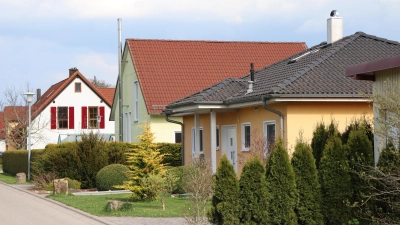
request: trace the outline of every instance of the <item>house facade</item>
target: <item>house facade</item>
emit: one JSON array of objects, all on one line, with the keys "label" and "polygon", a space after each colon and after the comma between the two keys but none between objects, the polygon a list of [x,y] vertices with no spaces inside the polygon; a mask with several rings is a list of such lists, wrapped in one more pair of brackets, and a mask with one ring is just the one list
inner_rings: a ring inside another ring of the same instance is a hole
[{"label": "house facade", "polygon": [[73,141],[79,138],[82,133],[92,132],[101,134],[106,141],[110,141],[114,140],[114,122],[108,120],[111,109],[114,88],[97,88],[84,76],[75,68],[70,68],[68,78],[53,85],[42,95],[38,92],[37,100],[32,106],[32,149],[39,149],[43,148],[50,143],[59,143]]},{"label": "house facade", "polygon": [[[256,70],[269,65],[307,48],[304,42],[294,43],[252,42],[197,41],[150,40],[138,39],[127,39],[122,56],[122,71],[121,75],[122,91],[122,114],[118,113],[120,101],[118,84],[114,97],[110,120],[115,122],[115,129],[116,139],[128,142],[139,142],[137,136],[142,133],[141,125],[145,122],[150,122],[152,131],[155,135],[155,142],[181,142],[182,137],[181,130],[182,116],[172,116],[168,118],[172,123],[165,120],[162,110],[170,103],[229,77],[237,78],[247,73],[249,62],[255,62]],[[121,116],[123,121],[123,128],[119,127]]]},{"label": "house facade", "polygon": [[4,117],[4,112],[0,112],[0,152],[2,152],[6,150],[5,130]]},{"label": "house facade", "polygon": [[[202,157],[210,159],[213,171],[216,171],[217,163],[222,155],[226,154],[235,167],[236,171],[240,173],[244,159],[254,154],[256,149],[261,149],[261,156],[265,157],[276,139],[282,139],[291,154],[301,131],[305,141],[311,141],[313,131],[319,122],[330,123],[332,118],[338,124],[338,128],[342,131],[356,117],[366,117],[372,119],[373,111],[368,97],[372,92],[372,81],[361,82],[345,76],[346,66],[363,62],[369,59],[380,59],[400,54],[400,43],[359,32],[352,35],[345,37],[335,34],[334,38],[281,61],[239,79],[228,79],[168,105],[164,111],[167,115],[183,117],[185,139],[184,146],[184,157],[185,163],[189,163],[193,158]],[[331,30],[328,34],[336,32]]]},{"label": "house facade", "polygon": [[[396,56],[387,58],[358,64],[349,66],[346,69],[346,75],[352,77],[356,80],[364,80],[373,81],[373,100],[378,102],[374,106],[374,128],[375,132],[374,137],[374,159],[376,165],[379,159],[380,151],[387,146],[389,142],[395,143],[399,143],[398,126],[397,124],[398,120],[398,102],[400,99],[400,92],[399,88],[400,80],[400,53]],[[389,111],[393,110],[397,113],[393,113],[396,118],[391,118]],[[391,123],[389,130],[384,129],[388,123]],[[388,105],[387,109],[381,108],[384,104]]]}]

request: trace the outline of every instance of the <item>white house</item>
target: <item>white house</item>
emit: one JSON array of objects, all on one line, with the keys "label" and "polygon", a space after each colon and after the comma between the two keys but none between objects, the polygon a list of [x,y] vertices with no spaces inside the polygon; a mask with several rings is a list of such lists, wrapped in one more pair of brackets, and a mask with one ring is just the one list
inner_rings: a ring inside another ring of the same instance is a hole
[{"label": "white house", "polygon": [[107,140],[114,140],[114,122],[108,120],[111,108],[115,88],[97,88],[79,72],[77,68],[71,68],[69,71],[69,77],[53,85],[41,96],[39,89],[37,93],[37,100],[32,106],[32,149],[41,149],[50,143],[58,143],[72,141],[80,137],[80,134],[87,133],[91,131],[100,133]]}]

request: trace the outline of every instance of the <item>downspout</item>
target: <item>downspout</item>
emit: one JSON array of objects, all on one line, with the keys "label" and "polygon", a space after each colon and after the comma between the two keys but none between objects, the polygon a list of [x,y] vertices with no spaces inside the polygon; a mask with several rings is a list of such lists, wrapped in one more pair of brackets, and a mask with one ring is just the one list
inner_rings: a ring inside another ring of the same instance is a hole
[{"label": "downspout", "polygon": [[283,114],[281,112],[271,108],[266,105],[266,97],[264,96],[262,96],[262,101],[263,107],[264,109],[276,114],[280,116],[280,138],[283,139],[283,133],[284,135],[283,128]]},{"label": "downspout", "polygon": [[181,155],[182,166],[184,166],[184,127],[183,123],[178,121],[172,120],[168,118],[169,116],[168,112],[165,112],[165,120],[168,122],[177,124],[181,125],[181,133],[182,137],[181,146],[181,154],[182,156]]},{"label": "downspout", "polygon": [[119,18],[118,21],[118,66],[119,72],[118,71],[118,76],[119,100],[119,141],[122,142],[123,142],[123,95],[122,84],[123,86],[122,77],[122,40],[121,38],[122,34],[121,29],[122,31],[122,19]]}]

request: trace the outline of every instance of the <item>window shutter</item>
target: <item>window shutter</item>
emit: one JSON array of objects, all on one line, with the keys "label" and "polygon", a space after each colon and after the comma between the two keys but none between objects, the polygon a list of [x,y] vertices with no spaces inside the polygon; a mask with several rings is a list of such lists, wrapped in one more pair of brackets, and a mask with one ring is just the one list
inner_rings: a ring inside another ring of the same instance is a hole
[{"label": "window shutter", "polygon": [[69,123],[68,125],[69,129],[74,129],[74,107],[69,107],[69,113],[68,111],[69,118],[68,123]]},{"label": "window shutter", "polygon": [[82,107],[82,127],[83,129],[87,129],[87,107],[83,106],[85,107]]},{"label": "window shutter", "polygon": [[99,109],[101,118],[100,125],[100,129],[104,129],[105,127],[105,108],[106,107],[103,106],[99,107]]},{"label": "window shutter", "polygon": [[51,116],[50,114],[51,120],[50,125],[51,123],[51,129],[56,129],[57,127],[57,117],[56,113],[57,109],[56,107],[52,107],[50,108],[51,112]]}]

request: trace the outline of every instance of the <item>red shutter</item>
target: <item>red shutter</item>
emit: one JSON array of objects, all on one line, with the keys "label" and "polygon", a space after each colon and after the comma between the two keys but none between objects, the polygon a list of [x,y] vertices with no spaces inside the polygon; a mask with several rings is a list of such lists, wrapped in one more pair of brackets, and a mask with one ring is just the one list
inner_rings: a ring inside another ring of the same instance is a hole
[{"label": "red shutter", "polygon": [[51,107],[51,113],[50,118],[51,116],[51,123],[50,121],[51,127],[51,129],[56,129],[57,127],[57,117],[56,113],[57,109],[56,107]]},{"label": "red shutter", "polygon": [[82,121],[81,119],[82,123],[82,127],[83,129],[87,129],[87,107],[82,107]]},{"label": "red shutter", "polygon": [[104,129],[105,127],[105,107],[102,106],[100,107],[99,108],[101,118],[100,125],[100,129]]},{"label": "red shutter", "polygon": [[68,111],[69,117],[69,121],[68,119],[69,126],[68,124],[69,129],[74,129],[74,107],[69,107],[69,113]]}]

